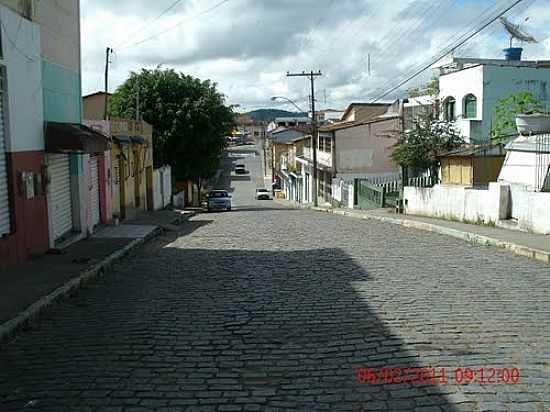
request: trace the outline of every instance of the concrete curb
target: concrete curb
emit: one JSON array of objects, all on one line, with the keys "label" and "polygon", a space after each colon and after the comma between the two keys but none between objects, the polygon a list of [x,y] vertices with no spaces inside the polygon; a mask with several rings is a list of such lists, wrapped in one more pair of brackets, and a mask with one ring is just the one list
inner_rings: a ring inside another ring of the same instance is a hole
[{"label": "concrete curb", "polygon": [[101,276],[117,262],[127,255],[133,250],[145,243],[149,240],[157,236],[162,232],[162,228],[158,227],[144,238],[135,239],[123,248],[113,253],[89,269],[84,271],[47,295],[41,298],[11,320],[7,321],[0,325],[0,344],[15,336],[17,332],[38,318],[41,313],[58,301],[74,294],[87,283]]},{"label": "concrete curb", "polygon": [[[386,223],[394,224],[409,228],[431,232],[440,234],[460,239],[472,244],[482,246],[490,246],[504,249],[516,255],[525,257],[545,263],[550,265],[550,252],[521,245],[474,233],[462,231],[430,223],[374,215],[367,212],[360,212],[352,210],[333,209],[318,207],[317,208],[305,205],[300,205],[285,201],[288,206],[298,209],[305,209],[361,219],[374,220]],[[284,204],[280,200],[279,203]]]}]

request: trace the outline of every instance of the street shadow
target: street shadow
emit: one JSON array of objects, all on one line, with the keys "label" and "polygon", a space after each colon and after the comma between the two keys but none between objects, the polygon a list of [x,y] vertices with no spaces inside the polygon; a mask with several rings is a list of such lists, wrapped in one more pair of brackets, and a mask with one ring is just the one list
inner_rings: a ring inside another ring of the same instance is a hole
[{"label": "street shadow", "polygon": [[[421,366],[415,353],[379,318],[380,308],[372,304],[361,291],[368,287],[370,275],[343,251],[335,248],[289,251],[243,250],[228,242],[225,250],[186,248],[184,237],[177,244],[167,243],[157,250],[155,260],[148,255],[135,255],[124,267],[53,310],[37,329],[27,332],[0,353],[0,397],[4,410],[21,410],[29,400],[34,400],[43,411],[77,408],[123,407],[130,398],[146,403],[152,410],[166,407],[173,398],[185,405],[232,405],[260,405],[262,411],[387,411],[410,410],[431,404],[450,412],[455,411],[438,384],[427,382],[420,384],[371,382],[359,384],[356,368],[417,368]],[[207,243],[218,235],[211,233],[200,240]]]}]

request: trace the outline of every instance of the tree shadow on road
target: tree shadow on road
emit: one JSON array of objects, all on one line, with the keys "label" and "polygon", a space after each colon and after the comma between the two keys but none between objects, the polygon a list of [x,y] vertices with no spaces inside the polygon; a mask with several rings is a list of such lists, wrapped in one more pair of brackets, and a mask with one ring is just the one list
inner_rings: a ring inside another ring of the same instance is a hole
[{"label": "tree shadow on road", "polygon": [[[432,383],[357,383],[357,368],[379,368],[386,367],[415,368],[420,366],[416,356],[385,324],[379,310],[359,291],[369,283],[369,275],[339,248],[292,251],[264,251],[260,250],[189,248],[170,245],[157,249],[156,258],[137,255],[119,271],[75,298],[81,305],[60,304],[38,329],[27,333],[0,353],[0,366],[6,378],[0,378],[0,398],[8,410],[16,410],[32,399],[39,401],[44,410],[63,410],[68,407],[126,406],[131,399],[152,409],[180,405],[182,410],[213,410],[222,405],[254,406],[265,411],[389,411],[408,410],[433,405],[452,412],[457,410],[445,396],[442,386]],[[211,233],[201,241],[207,242],[217,234]]]}]

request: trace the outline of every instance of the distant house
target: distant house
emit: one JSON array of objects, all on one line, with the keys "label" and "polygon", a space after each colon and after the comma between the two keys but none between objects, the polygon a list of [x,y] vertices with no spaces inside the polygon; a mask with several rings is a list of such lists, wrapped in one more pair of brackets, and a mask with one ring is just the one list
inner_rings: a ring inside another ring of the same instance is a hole
[{"label": "distant house", "polygon": [[498,100],[521,91],[529,91],[545,102],[550,103],[550,97],[547,88],[550,83],[550,61],[514,61],[494,59],[455,58],[437,67],[440,73],[439,82],[440,92],[438,98],[441,104],[441,115],[443,119],[454,122],[468,143],[481,144],[489,142],[491,129],[494,119],[495,110]]},{"label": "distant house", "polygon": [[341,122],[362,122],[374,119],[378,116],[383,115],[388,109],[390,105],[386,103],[350,103],[344,112],[341,118]]},{"label": "distant house", "polygon": [[273,180],[279,182],[280,189],[285,193],[285,197],[291,200],[300,201],[302,197],[297,193],[301,193],[302,189],[297,180],[301,178],[298,171],[299,167],[296,162],[296,158],[299,154],[296,150],[295,142],[299,141],[307,135],[307,131],[294,128],[279,127],[271,133],[272,150],[271,148],[272,158]]},{"label": "distant house", "polygon": [[83,118],[89,120],[104,120],[105,116],[105,104],[107,101],[107,105],[113,94],[100,91],[86,95],[83,97],[85,104],[83,107]]},{"label": "distant house", "polygon": [[279,117],[274,120],[274,124],[275,123],[277,127],[304,127],[310,124],[311,124],[311,119],[308,117]]}]

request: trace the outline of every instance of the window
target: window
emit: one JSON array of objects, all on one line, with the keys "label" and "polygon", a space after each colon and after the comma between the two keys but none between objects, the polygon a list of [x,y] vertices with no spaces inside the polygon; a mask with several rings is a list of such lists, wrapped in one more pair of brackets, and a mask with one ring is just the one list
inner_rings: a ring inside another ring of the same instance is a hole
[{"label": "window", "polygon": [[452,97],[450,97],[446,99],[444,106],[445,120],[450,121],[451,121],[455,120],[456,116],[456,100]]},{"label": "window", "polygon": [[464,116],[462,117],[469,119],[476,118],[477,116],[477,98],[472,94],[470,94],[464,97],[464,106],[463,110]]}]

